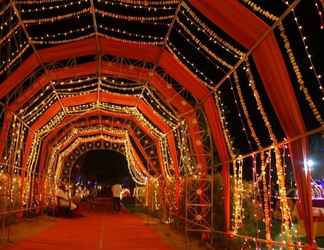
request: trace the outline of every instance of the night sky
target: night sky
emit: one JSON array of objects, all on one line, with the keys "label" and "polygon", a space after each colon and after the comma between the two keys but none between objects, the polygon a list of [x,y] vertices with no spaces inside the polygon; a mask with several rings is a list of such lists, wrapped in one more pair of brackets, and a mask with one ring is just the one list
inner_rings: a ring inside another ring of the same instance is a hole
[{"label": "night sky", "polygon": [[78,159],[77,163],[80,167],[79,171],[81,175],[87,178],[87,179],[94,180],[100,183],[104,183],[113,184],[113,182],[117,181],[121,183],[125,178],[130,177],[125,156],[117,152],[109,150],[94,150],[88,152],[84,154]]}]

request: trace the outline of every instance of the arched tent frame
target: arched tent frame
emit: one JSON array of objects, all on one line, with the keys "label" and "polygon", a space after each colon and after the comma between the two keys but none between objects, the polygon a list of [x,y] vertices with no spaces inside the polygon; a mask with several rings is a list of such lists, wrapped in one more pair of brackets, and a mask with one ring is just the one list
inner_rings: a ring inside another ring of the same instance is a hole
[{"label": "arched tent frame", "polygon": [[[54,156],[56,163],[49,164],[57,167],[57,169],[53,172],[57,173],[51,182],[51,175],[47,174],[44,183],[49,183],[54,182],[50,186],[53,188],[61,181],[58,179],[63,178],[62,173],[63,169],[68,168],[67,172],[71,175],[71,169],[73,166],[69,159],[71,155],[76,149],[80,149],[82,153],[96,149],[100,149],[103,147],[98,147],[94,146],[89,149],[87,144],[85,151],[82,149],[82,145],[90,143],[100,143],[100,144],[109,142],[112,146],[107,148],[105,145],[104,149],[108,149],[116,151],[123,154],[127,158],[128,162],[128,167],[131,174],[135,181],[141,183],[141,185],[145,184],[146,178],[150,178],[150,175],[143,169],[145,169],[136,153],[131,147],[127,133],[128,132],[123,132],[122,137],[118,139],[115,138],[116,135],[113,135],[114,139],[104,134],[98,134],[94,133],[90,136],[83,137],[85,133],[80,133],[80,135],[76,138],[72,142],[69,146],[59,152],[56,151]],[[137,180],[134,174],[134,170],[144,176],[144,180]],[[137,159],[136,164],[134,164],[134,160],[131,160],[130,157]],[[55,192],[50,190],[44,193],[48,193]],[[132,156],[128,155],[127,152],[131,152]],[[44,188],[47,186],[45,184],[40,188]],[[51,165],[48,169],[52,169]],[[135,166],[130,166],[131,163]],[[113,146],[117,145],[117,148]],[[87,132],[85,134],[89,135]],[[66,164],[69,163],[69,165]]]},{"label": "arched tent frame", "polygon": [[69,144],[72,138],[78,137],[78,133],[74,131],[82,131],[86,129],[91,131],[89,132],[91,134],[98,130],[98,125],[100,128],[100,135],[108,132],[107,130],[119,128],[120,129],[127,130],[133,139],[136,145],[139,149],[145,159],[149,169],[156,171],[151,165],[150,158],[145,152],[143,147],[137,138],[135,131],[130,128],[129,126],[114,122],[107,122],[100,120],[102,121],[96,121],[96,123],[92,122],[91,123],[82,125],[77,123],[73,123],[72,127],[70,129],[66,129],[61,135],[57,136],[53,136],[58,134],[53,133],[51,137],[47,137],[43,142],[40,162],[40,166],[47,165],[49,160],[47,156],[52,155],[56,156],[56,152],[58,144],[63,141],[66,146]]}]

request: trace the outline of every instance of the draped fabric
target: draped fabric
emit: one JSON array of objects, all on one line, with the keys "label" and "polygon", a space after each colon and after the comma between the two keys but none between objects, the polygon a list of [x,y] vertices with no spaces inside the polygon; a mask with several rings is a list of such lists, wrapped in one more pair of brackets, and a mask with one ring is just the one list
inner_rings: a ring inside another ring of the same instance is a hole
[{"label": "draped fabric", "polygon": [[228,164],[229,159],[229,155],[228,150],[222,129],[221,122],[218,112],[211,107],[215,107],[216,103],[212,95],[210,95],[207,100],[204,104],[204,110],[210,110],[206,114],[208,120],[211,127],[211,131],[215,141],[216,141],[216,146],[220,161],[222,164],[222,171],[224,191],[224,201],[225,223],[227,233],[230,229],[230,219],[231,215],[230,202],[230,175],[229,162]]},{"label": "draped fabric", "polygon": [[[273,32],[267,36],[267,37],[256,49],[253,55],[255,61],[262,80],[267,93],[277,116],[286,136],[290,139],[305,134],[306,130],[296,97],[286,67],[280,66],[285,64],[281,53],[276,43]],[[307,158],[307,140],[299,140],[292,142],[289,146],[299,197],[299,201],[302,205],[301,210],[304,220],[305,230],[307,233],[308,243],[312,244],[314,239],[312,209],[312,196],[310,183],[307,183],[304,171],[304,162]],[[274,63],[269,64],[270,60],[276,61]]]},{"label": "draped fabric", "polygon": [[[270,32],[264,40],[259,41],[262,37],[270,28],[261,19],[254,15],[236,0],[221,1],[205,0],[192,0],[191,2],[194,7],[212,21],[225,32],[245,47],[252,48],[257,42],[261,42],[252,53],[254,59],[259,73],[271,102],[281,125],[287,137],[292,138],[304,134],[306,130],[304,124],[288,72],[278,45],[273,32]],[[298,191],[301,195],[299,197],[301,203],[305,205],[302,206],[302,213],[305,214],[304,221],[308,243],[312,246],[314,237],[311,199],[311,189],[310,185],[306,183],[305,175],[303,171],[303,163],[305,159],[303,156],[303,144],[307,142],[298,141],[290,144],[291,154]]]}]

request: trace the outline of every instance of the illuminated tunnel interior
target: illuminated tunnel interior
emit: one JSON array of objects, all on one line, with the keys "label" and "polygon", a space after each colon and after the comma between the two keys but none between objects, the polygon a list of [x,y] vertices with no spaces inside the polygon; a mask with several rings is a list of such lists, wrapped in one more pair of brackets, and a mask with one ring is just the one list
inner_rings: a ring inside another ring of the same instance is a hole
[{"label": "illuminated tunnel interior", "polygon": [[[250,0],[26,0],[5,0],[0,2],[0,226],[1,248],[16,249],[177,249],[284,249],[316,249],[324,246],[324,146],[323,31],[323,0],[282,0],[272,1]],[[31,217],[34,224],[27,226]]]}]

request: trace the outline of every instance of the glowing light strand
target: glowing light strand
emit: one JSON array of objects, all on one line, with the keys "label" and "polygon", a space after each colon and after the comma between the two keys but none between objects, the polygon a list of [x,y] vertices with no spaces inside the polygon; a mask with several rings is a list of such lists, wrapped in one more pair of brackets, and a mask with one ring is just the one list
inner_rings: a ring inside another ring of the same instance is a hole
[{"label": "glowing light strand", "polygon": [[[190,8],[185,2],[183,5],[183,7],[190,15],[193,20],[198,24],[199,24],[201,30],[209,35],[220,43],[224,46],[231,50],[233,52],[240,56],[240,57],[244,55],[244,53],[226,41],[218,35],[212,30],[202,21],[198,17]],[[189,23],[192,25],[195,23],[193,22]],[[185,14],[185,12],[181,12],[184,14]]]},{"label": "glowing light strand", "polygon": [[250,118],[250,116],[244,99],[240,85],[239,80],[239,78],[237,72],[234,72],[233,77],[234,75],[234,80],[239,97],[240,103],[243,110],[243,112],[247,121],[248,126],[254,140],[259,148],[262,148],[261,143],[259,139],[253,126],[253,124]]},{"label": "glowing light strand", "polygon": [[310,95],[308,90],[303,79],[303,77],[292,50],[290,44],[289,40],[285,32],[285,31],[283,24],[279,25],[280,35],[283,40],[285,49],[296,76],[297,82],[298,82],[300,87],[299,88],[303,93],[307,102],[317,121],[322,125],[323,125],[323,120],[321,116],[321,114],[317,108],[311,96]]},{"label": "glowing light strand", "polygon": [[232,65],[228,63],[223,59],[218,56],[213,52],[198,39],[185,25],[181,22],[179,18],[176,18],[176,21],[182,28],[191,38],[193,42],[197,45],[197,50],[203,49],[207,54],[218,62],[222,65],[229,69],[232,69],[233,66]]},{"label": "glowing light strand", "polygon": [[[236,94],[234,90],[234,88],[233,83],[231,78],[229,78],[230,86],[230,88],[232,92],[234,99],[234,101],[236,109],[244,134],[245,137],[247,142],[248,142],[249,148],[252,152],[253,149],[252,144],[249,138],[246,127],[245,123],[244,123],[242,115],[240,109]],[[236,71],[234,71],[234,77],[235,81],[239,84],[239,80]]]},{"label": "glowing light strand", "polygon": [[113,18],[127,21],[131,21],[142,22],[142,23],[146,22],[150,23],[153,22],[169,20],[172,20],[173,16],[173,15],[162,16],[158,17],[154,17],[138,16],[129,16],[117,14],[111,13],[101,10],[96,9],[96,13],[97,13],[104,17],[108,16]]},{"label": "glowing light strand", "polygon": [[51,17],[47,18],[31,19],[24,19],[23,22],[25,24],[38,24],[53,23],[58,21],[62,21],[62,20],[71,18],[75,17],[79,18],[82,15],[89,14],[90,12],[90,8],[85,8],[85,9],[75,12],[66,14],[64,15]]},{"label": "glowing light strand", "polygon": [[242,1],[248,5],[252,9],[256,12],[259,13],[265,17],[272,21],[278,21],[279,19],[278,17],[266,10],[265,10],[259,6],[259,5],[255,3],[250,0],[240,0]]},{"label": "glowing light strand", "polygon": [[298,33],[300,36],[305,52],[306,53],[309,64],[310,65],[309,68],[313,73],[315,77],[317,83],[319,87],[319,89],[322,94],[322,101],[324,101],[324,89],[321,82],[322,75],[318,73],[318,72],[313,62],[311,53],[309,51],[309,47],[306,42],[307,38],[306,37],[303,33],[303,27],[300,22],[299,22],[294,10],[292,10],[293,16],[295,18],[293,18],[296,24],[298,29]]}]

